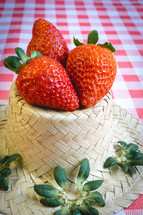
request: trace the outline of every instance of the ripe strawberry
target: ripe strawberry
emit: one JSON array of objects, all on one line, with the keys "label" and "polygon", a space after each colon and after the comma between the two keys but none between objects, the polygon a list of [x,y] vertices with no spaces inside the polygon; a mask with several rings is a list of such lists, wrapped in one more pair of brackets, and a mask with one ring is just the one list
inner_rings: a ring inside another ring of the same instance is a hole
[{"label": "ripe strawberry", "polygon": [[88,44],[84,44],[79,42],[78,40],[74,38],[75,45],[77,45],[77,47],[75,48],[69,53],[67,62],[66,69],[75,88],[79,98],[80,104],[86,108],[96,104],[98,101],[108,93],[112,86],[116,75],[117,69],[116,61],[112,53],[112,52],[116,51],[115,50],[111,43],[99,44],[95,45],[95,44],[98,40],[98,35],[97,31],[92,31],[88,36]]},{"label": "ripe strawberry", "polygon": [[57,60],[58,61],[63,65],[65,65],[68,55],[69,50],[68,49],[67,44],[59,30],[52,24],[44,19],[39,19],[35,21],[33,28],[32,34],[32,38],[27,48],[27,55],[30,56],[31,49],[33,51],[38,51],[43,55],[45,55]]},{"label": "ripe strawberry", "polygon": [[[79,101],[76,93],[74,89],[67,73],[63,66],[57,61],[47,56],[42,56],[37,52],[32,52],[33,59],[31,59],[25,55],[24,51],[19,48],[15,48],[16,52],[19,57],[9,57],[4,60],[4,66],[19,74],[18,75],[16,81],[16,85],[21,97],[31,104],[57,109],[71,111],[77,109],[79,106]],[[20,58],[24,65],[21,64],[19,59]]]}]

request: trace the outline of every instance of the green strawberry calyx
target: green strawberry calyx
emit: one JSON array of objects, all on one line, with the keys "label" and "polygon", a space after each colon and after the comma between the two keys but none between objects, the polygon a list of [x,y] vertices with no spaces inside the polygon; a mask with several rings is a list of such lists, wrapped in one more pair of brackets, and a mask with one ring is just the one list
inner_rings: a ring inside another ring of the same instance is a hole
[{"label": "green strawberry calyx", "polygon": [[[99,38],[98,33],[96,30],[94,30],[88,34],[87,43],[88,44],[94,44],[94,45],[98,42]],[[117,51],[116,50],[111,43],[107,42],[106,42],[103,44],[98,43],[97,46],[102,46],[109,49],[113,52]],[[84,43],[81,43],[77,38],[76,40],[74,36],[73,40],[74,38],[74,42],[75,46],[84,45]]]},{"label": "green strawberry calyx", "polygon": [[115,167],[119,167],[124,171],[127,173],[132,174],[136,174],[136,170],[135,167],[138,166],[143,166],[143,153],[138,151],[138,146],[137,144],[131,143],[127,144],[126,142],[122,141],[118,141],[116,147],[115,155],[112,157],[108,157],[104,163],[104,168],[109,168],[115,166]]},{"label": "green strawberry calyx", "polygon": [[19,73],[20,69],[31,61],[32,59],[42,56],[42,54],[40,52],[36,51],[31,51],[31,57],[27,56],[22,48],[18,47],[14,49],[16,50],[15,51],[17,55],[18,56],[10,56],[6,58],[5,58],[3,63],[5,67],[12,71],[13,71],[17,74]]},{"label": "green strawberry calyx", "polygon": [[40,203],[45,206],[53,208],[60,207],[62,208],[58,208],[54,213],[54,215],[79,215],[83,214],[94,215],[99,215],[99,213],[96,207],[103,207],[105,206],[105,202],[103,197],[101,193],[96,190],[101,186],[104,181],[102,180],[98,180],[86,181],[90,174],[90,164],[88,159],[84,158],[81,162],[80,164],[78,173],[74,180],[70,180],[72,188],[76,190],[79,195],[76,199],[70,199],[67,194],[69,193],[68,188],[69,187],[68,182],[65,170],[60,166],[56,166],[54,169],[53,173],[55,181],[59,186],[58,188],[52,186],[47,184],[35,184],[34,186],[34,190],[38,195],[42,197],[40,200]]}]

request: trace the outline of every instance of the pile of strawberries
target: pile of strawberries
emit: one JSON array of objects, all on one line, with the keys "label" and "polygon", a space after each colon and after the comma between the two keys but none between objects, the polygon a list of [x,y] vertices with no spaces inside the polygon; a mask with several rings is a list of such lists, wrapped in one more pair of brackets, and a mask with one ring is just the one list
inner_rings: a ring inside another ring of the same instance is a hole
[{"label": "pile of strawberries", "polygon": [[67,44],[59,30],[51,23],[43,19],[39,19],[35,21],[33,28],[32,38],[27,48],[27,54],[19,47],[15,49],[17,56],[9,56],[4,61],[4,66],[17,73],[16,85],[21,97],[31,104],[55,109],[71,111],[81,108],[88,108],[95,104],[108,93],[112,86],[116,75],[117,69],[116,61],[113,54],[115,50],[111,43],[97,44],[99,38],[97,31],[93,31],[88,35],[87,44],[83,44],[74,38],[74,42],[77,47],[70,51],[69,50]]}]

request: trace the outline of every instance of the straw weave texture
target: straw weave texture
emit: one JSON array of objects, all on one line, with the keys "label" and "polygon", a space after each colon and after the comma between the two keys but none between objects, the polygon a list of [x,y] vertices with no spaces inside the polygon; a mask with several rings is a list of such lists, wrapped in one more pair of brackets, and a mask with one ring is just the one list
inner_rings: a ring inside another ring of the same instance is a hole
[{"label": "straw weave texture", "polygon": [[90,108],[82,110],[77,110],[72,112],[62,111],[58,111],[36,107],[28,104],[22,99],[18,92],[14,82],[10,91],[8,114],[8,119],[6,136],[7,140],[7,146],[10,154],[16,153],[20,153],[23,159],[22,161],[23,166],[27,169],[29,173],[36,171],[36,175],[40,176],[50,171],[58,164],[62,165],[67,170],[71,171],[79,161],[86,157],[90,160],[92,174],[97,177],[101,177],[101,169],[95,172],[94,166],[101,166],[102,159],[105,160],[105,154],[109,153],[113,150],[112,141],[113,132],[112,127],[113,116],[112,111],[112,101],[110,92],[96,105]]},{"label": "straw weave texture", "polygon": [[[13,171],[11,176],[9,176],[9,180],[10,188],[8,192],[4,192],[0,191],[0,212],[9,215],[24,215],[22,214],[31,215],[52,215],[54,210],[54,209],[44,207],[39,203],[38,198],[34,192],[33,189],[34,184],[49,183],[56,187],[53,177],[53,169],[39,178],[36,171],[29,174],[27,170],[23,167],[19,161],[16,166],[13,162],[12,167]],[[110,172],[109,170],[101,169],[102,164],[101,166],[94,166],[95,172],[100,170],[100,175],[104,182],[99,191],[103,194],[106,204],[105,208],[99,208],[100,214],[103,215],[107,214],[108,215],[119,211],[123,208],[129,206],[132,202],[132,201],[138,197],[138,195],[143,193],[143,176],[142,178],[143,168],[141,167],[137,168],[137,175],[131,176],[120,171],[115,174]],[[137,143],[141,152],[143,152],[143,127],[138,120],[129,113],[118,106],[113,105],[113,143],[121,139],[128,142],[132,141]],[[5,139],[7,118],[6,115],[6,111],[7,105],[0,105],[0,138],[1,146],[0,159],[7,154],[6,143]],[[74,188],[69,181],[69,197],[73,197]],[[94,179],[95,175],[91,174],[88,180]],[[75,166],[74,175],[77,169],[78,163],[75,162]],[[106,153],[105,157],[108,155]],[[93,164],[90,162],[91,166]],[[98,179],[101,177],[96,177]],[[72,175],[71,178],[73,179]]]}]

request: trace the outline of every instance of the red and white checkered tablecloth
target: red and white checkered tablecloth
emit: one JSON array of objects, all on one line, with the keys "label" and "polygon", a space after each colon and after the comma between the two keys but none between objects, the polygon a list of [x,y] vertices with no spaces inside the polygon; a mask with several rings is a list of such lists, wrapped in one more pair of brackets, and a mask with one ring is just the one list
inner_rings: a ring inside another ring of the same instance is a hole
[{"label": "red and white checkered tablecloth", "polygon": [[[98,30],[100,37],[100,43],[108,42],[112,42],[116,49],[115,55],[118,65],[118,70],[116,79],[112,88],[114,102],[126,109],[138,118],[143,124],[143,0],[0,0],[0,104],[8,100],[10,87],[13,81],[17,76],[3,66],[3,59],[10,55],[15,55],[14,47],[22,47],[25,51],[31,38],[32,28],[34,21],[39,18],[44,18],[51,22],[60,30],[68,44],[69,48],[70,49],[74,48],[73,41],[73,35],[81,41],[86,42],[87,34],[93,30]],[[138,199],[132,203],[132,205],[126,209],[122,210],[118,215],[139,215],[143,214],[143,195],[140,195]]]}]

